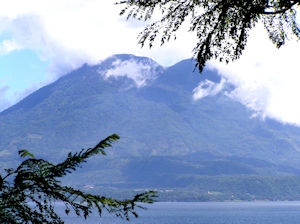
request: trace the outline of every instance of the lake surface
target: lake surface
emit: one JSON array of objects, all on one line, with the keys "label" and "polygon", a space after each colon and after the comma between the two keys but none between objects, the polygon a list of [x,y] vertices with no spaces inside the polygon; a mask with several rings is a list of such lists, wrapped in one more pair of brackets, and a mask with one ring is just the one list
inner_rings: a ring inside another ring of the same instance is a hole
[{"label": "lake surface", "polygon": [[105,214],[100,218],[93,215],[86,220],[77,217],[73,214],[68,216],[62,215],[67,224],[76,224],[80,223],[97,224],[121,224],[125,223],[142,224],[300,224],[300,202],[160,202],[152,205],[147,205],[148,209],[146,210],[137,210],[140,216],[137,219],[133,218],[128,222],[122,219],[113,217],[109,214]]}]

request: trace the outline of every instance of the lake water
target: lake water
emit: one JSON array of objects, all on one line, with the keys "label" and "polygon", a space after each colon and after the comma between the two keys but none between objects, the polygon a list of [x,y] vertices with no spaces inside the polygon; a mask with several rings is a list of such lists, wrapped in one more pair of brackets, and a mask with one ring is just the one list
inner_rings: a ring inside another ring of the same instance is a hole
[{"label": "lake water", "polygon": [[87,220],[70,215],[69,216],[63,215],[64,219],[67,224],[76,224],[80,223],[97,224],[121,224],[125,223],[142,224],[300,224],[300,202],[160,202],[149,206],[147,210],[139,210],[139,218],[133,218],[128,222],[119,218],[115,218],[108,214],[104,214],[100,219],[94,215],[90,216]]}]

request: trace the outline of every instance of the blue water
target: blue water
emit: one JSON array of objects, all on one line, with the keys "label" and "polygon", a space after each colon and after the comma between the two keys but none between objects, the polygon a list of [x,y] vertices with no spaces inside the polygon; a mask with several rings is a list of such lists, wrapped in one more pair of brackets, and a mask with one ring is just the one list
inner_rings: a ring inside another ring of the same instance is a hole
[{"label": "blue water", "polygon": [[109,214],[105,214],[100,218],[93,215],[86,220],[82,218],[78,218],[73,214],[68,216],[62,215],[67,224],[71,224],[85,223],[94,224],[98,223],[103,224],[121,224],[125,223],[142,224],[300,224],[300,202],[161,202],[148,206],[148,210],[138,210],[140,216],[137,219],[133,218],[128,222],[119,218],[115,218]]}]

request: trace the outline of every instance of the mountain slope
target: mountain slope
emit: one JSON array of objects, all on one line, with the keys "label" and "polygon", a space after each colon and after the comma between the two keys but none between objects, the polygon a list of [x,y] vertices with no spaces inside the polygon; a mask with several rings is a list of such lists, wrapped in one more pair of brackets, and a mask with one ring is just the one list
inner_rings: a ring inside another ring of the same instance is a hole
[{"label": "mountain slope", "polygon": [[[108,158],[94,159],[89,167],[85,167],[87,178],[93,176],[95,180],[104,180],[108,183],[136,182],[148,172],[150,180],[158,181],[162,178],[176,176],[179,172],[183,175],[244,175],[262,174],[267,175],[298,174],[300,167],[299,139],[300,129],[269,120],[263,121],[257,118],[251,118],[251,113],[244,106],[228,97],[224,92],[231,90],[232,86],[227,86],[219,93],[195,101],[191,95],[199,83],[207,80],[217,85],[222,81],[215,71],[205,70],[203,75],[194,72],[193,60],[184,60],[166,69],[150,59],[131,55],[115,55],[94,66],[85,65],[51,84],[40,89],[12,107],[0,113],[0,167],[8,166],[9,162],[15,161],[17,150],[25,148],[39,156],[57,161],[63,158],[70,151],[77,151],[84,147],[90,147],[109,134],[118,133],[122,138],[109,153]],[[94,171],[99,165],[100,160],[104,169]],[[142,173],[135,173],[138,169]]]}]

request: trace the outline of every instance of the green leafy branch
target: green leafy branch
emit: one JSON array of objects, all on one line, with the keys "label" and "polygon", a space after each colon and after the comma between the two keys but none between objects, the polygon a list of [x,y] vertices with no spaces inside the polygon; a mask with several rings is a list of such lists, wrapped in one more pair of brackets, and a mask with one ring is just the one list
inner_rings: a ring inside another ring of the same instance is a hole
[{"label": "green leafy branch", "polygon": [[155,191],[150,191],[138,194],[132,199],[128,200],[118,200],[98,195],[92,195],[68,186],[62,186],[60,178],[74,171],[90,157],[99,154],[106,155],[104,149],[112,146],[112,143],[119,139],[118,135],[114,134],[101,141],[93,148],[83,149],[75,154],[69,153],[66,159],[62,162],[55,165],[43,159],[38,159],[32,154],[26,150],[20,150],[18,154],[22,157],[30,157],[22,162],[16,169],[6,169],[6,174],[3,178],[0,174],[0,223],[64,223],[54,210],[55,202],[63,202],[65,206],[65,213],[68,214],[72,209],[78,216],[82,216],[86,219],[95,208],[100,216],[104,210],[117,216],[129,220],[130,216],[139,217],[135,210],[137,208],[145,208],[139,203],[153,203],[156,196]]}]

